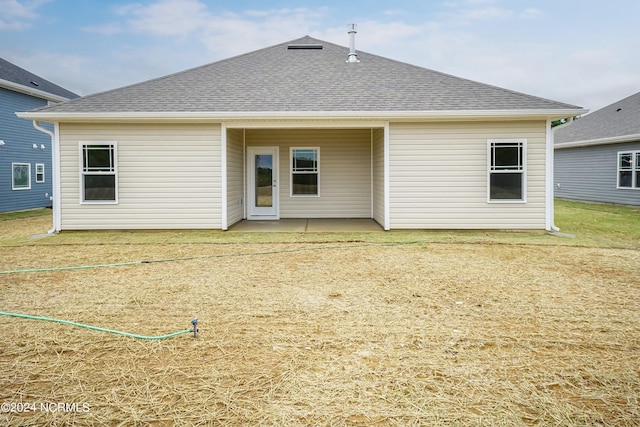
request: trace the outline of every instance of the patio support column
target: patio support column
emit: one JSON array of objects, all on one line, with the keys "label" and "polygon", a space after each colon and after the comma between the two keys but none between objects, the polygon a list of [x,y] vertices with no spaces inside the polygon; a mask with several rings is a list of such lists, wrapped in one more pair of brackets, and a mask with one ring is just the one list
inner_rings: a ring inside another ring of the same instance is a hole
[{"label": "patio support column", "polygon": [[370,200],[371,198],[370,207],[370,217],[374,219],[374,130],[372,127],[370,130],[370,145],[369,149],[370,155]]}]

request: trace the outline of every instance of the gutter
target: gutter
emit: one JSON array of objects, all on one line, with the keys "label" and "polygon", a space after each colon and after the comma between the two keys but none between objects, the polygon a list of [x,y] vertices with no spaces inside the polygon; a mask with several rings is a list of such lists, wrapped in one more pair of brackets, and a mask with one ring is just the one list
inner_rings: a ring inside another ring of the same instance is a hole
[{"label": "gutter", "polygon": [[54,125],[54,132],[51,131],[41,126],[36,119],[33,123],[34,128],[50,136],[51,140],[52,152],[52,194],[51,198],[52,202],[53,220],[53,227],[46,233],[50,235],[60,231],[60,169],[58,166],[60,158],[60,151],[57,139],[57,133],[58,126],[56,122]]},{"label": "gutter", "polygon": [[218,120],[222,121],[237,120],[257,120],[261,119],[276,120],[307,119],[321,119],[348,120],[359,119],[400,121],[405,120],[471,120],[494,119],[558,119],[582,114],[588,110],[576,108],[574,109],[485,110],[398,111],[257,111],[241,112],[237,111],[225,112],[207,111],[197,112],[52,112],[40,111],[16,113],[18,117],[28,119],[46,121],[92,122],[101,121],[107,122],[142,121],[162,121],[171,120],[189,122]]},{"label": "gutter", "polygon": [[640,141],[640,134],[631,134],[629,135],[625,135],[613,137],[608,137],[595,139],[576,141],[559,143],[555,145],[555,149],[562,149],[569,148],[611,144],[631,142]]},{"label": "gutter", "polygon": [[69,100],[70,98],[58,95],[53,94],[39,89],[31,88],[30,87],[3,79],[0,79],[0,87],[2,87],[18,92],[55,102],[61,102]]}]

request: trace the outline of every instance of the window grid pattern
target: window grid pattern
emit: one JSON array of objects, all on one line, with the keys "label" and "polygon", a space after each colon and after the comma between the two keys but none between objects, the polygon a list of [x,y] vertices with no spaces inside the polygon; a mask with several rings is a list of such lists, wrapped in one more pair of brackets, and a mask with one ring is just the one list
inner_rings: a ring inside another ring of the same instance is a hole
[{"label": "window grid pattern", "polygon": [[85,144],[81,144],[82,164],[81,170],[82,176],[82,189],[81,194],[83,203],[117,203],[117,184],[116,146],[114,143],[104,144]]},{"label": "window grid pattern", "polygon": [[315,147],[313,148],[291,148],[291,196],[319,196],[319,148]]},{"label": "window grid pattern", "polygon": [[494,202],[525,202],[525,195],[526,146],[524,140],[500,141],[490,141],[488,149],[488,167],[488,200]]}]

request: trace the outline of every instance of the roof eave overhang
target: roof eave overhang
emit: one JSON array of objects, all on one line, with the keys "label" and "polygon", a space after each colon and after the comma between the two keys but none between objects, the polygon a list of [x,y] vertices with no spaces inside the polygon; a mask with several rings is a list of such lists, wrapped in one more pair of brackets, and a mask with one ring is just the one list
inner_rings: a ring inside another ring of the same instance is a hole
[{"label": "roof eave overhang", "polygon": [[0,79],[0,87],[17,92],[54,102],[60,102],[70,100],[68,98],[37,89],[28,87],[17,83],[2,79]]},{"label": "roof eave overhang", "polygon": [[102,112],[80,113],[58,112],[22,112],[16,113],[20,118],[49,122],[135,122],[172,121],[187,122],[249,120],[294,120],[298,119],[329,120],[380,120],[403,121],[417,120],[421,121],[440,120],[477,120],[508,119],[512,120],[523,119],[549,119],[553,120],[582,114],[588,110],[580,109],[540,109],[538,110],[453,110],[431,111],[283,111],[231,112]]},{"label": "roof eave overhang", "polygon": [[640,134],[631,134],[629,135],[625,135],[613,137],[602,138],[586,140],[557,143],[555,145],[555,150],[571,148],[613,144],[622,143],[633,142],[640,141]]}]

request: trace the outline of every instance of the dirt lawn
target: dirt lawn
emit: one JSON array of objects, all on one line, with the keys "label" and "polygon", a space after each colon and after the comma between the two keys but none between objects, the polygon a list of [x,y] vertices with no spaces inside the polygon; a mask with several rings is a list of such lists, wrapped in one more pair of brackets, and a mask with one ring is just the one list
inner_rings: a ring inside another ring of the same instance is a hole
[{"label": "dirt lawn", "polygon": [[[90,244],[67,243],[59,236],[0,248],[0,310],[56,318],[145,335],[160,335],[190,328],[193,317],[199,318],[200,338],[186,334],[159,341],[142,340],[58,323],[0,316],[0,403],[0,425],[338,425],[368,426],[399,425],[584,425],[631,426],[640,425],[640,250],[557,246],[558,239],[547,235],[535,244],[431,242],[426,232],[418,242],[179,243],[149,244],[142,242]],[[136,264],[82,269],[5,273],[15,270],[158,260]],[[0,224],[10,234],[12,220]]]}]

